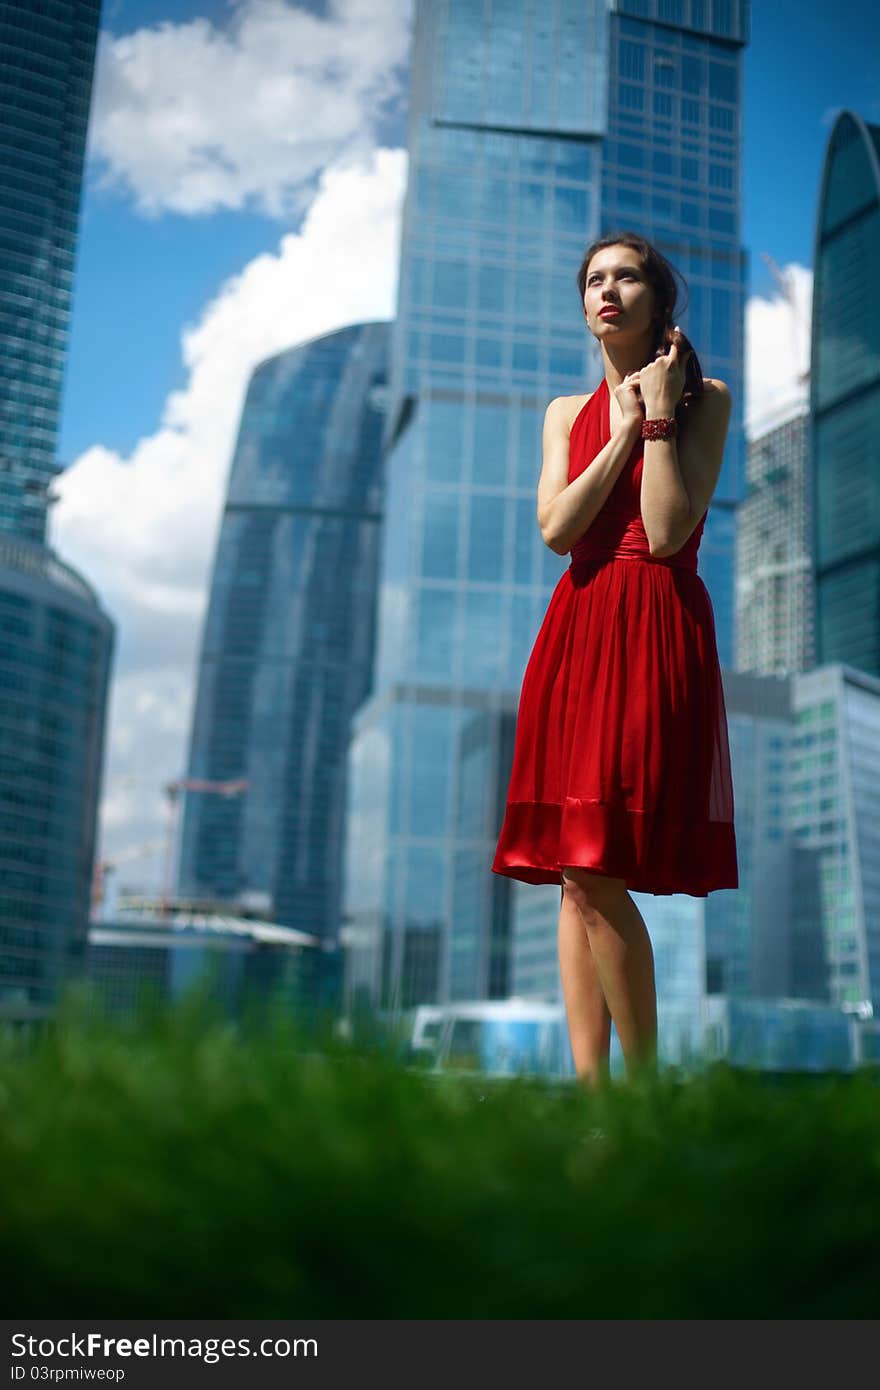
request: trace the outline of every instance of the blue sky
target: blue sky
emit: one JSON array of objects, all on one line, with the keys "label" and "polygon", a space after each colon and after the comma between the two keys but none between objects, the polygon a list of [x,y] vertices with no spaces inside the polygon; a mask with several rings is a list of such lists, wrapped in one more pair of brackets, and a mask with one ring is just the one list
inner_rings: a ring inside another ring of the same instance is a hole
[{"label": "blue sky", "polygon": [[[229,464],[248,377],[264,357],[350,322],[391,317],[394,306],[400,210],[405,182],[406,79],[411,0],[329,0],[304,6],[285,0],[105,0],[90,129],[59,451],[66,469],[56,481],[49,543],[91,582],[116,628],[97,854],[127,868],[118,886],[149,893],[161,889],[167,826],[162,787],[185,772],[200,640]],[[835,111],[846,106],[880,123],[880,80],[865,56],[880,53],[880,17],[868,3],[760,0],[752,14],[752,42],[745,55],[744,243],[750,252],[751,284],[746,316],[747,402],[788,410],[799,348],[788,307],[760,253],[766,250],[788,277],[805,321],[809,306],[815,207],[824,150]]]},{"label": "blue sky", "polygon": [[[180,359],[180,327],[194,320],[217,286],[261,251],[274,248],[289,224],[253,211],[225,211],[193,216],[168,211],[154,221],[137,214],[124,194],[98,191],[94,167],[87,167],[59,452],[65,463],[98,440],[126,454],[143,434],[154,428],[167,393],[184,385],[184,369]],[[775,286],[760,253],[767,250],[781,266],[791,261],[812,268],[815,203],[832,112],[846,105],[880,123],[880,7],[863,0],[760,0],[752,6],[751,41],[745,55],[744,175],[744,242],[750,253],[751,292],[769,296]],[[204,17],[219,26],[229,23],[230,6],[223,0],[104,0],[103,28],[118,37],[143,27]],[[401,119],[380,129],[386,143],[405,143],[404,123]],[[327,6],[314,3],[305,8],[322,15]]]}]

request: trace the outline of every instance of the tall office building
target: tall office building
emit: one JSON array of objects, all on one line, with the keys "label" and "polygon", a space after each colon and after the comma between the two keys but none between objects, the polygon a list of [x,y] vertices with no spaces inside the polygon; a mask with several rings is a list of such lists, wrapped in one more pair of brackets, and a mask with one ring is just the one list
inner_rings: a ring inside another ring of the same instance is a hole
[{"label": "tall office building", "polygon": [[82,967],[85,954],[113,627],[87,582],[45,544],[50,480],[57,474],[56,441],[72,289],[81,181],[100,0],[0,0],[0,106],[4,131],[0,147],[0,649],[0,1015],[25,1018],[49,1013],[66,974]]},{"label": "tall office building", "polygon": [[740,244],[741,53],[748,36],[745,0],[711,6],[698,0],[561,0],[545,7],[517,0],[486,6],[469,0],[418,2],[411,64],[410,175],[403,215],[398,314],[394,325],[375,691],[355,719],[352,753],[352,814],[346,859],[348,998],[401,1009],[422,1001],[504,996],[511,991],[510,894],[519,888],[489,872],[500,823],[498,793],[510,773],[510,740],[502,729],[506,699],[516,690],[548,599],[567,562],[544,546],[535,518],[543,414],[552,397],[591,390],[601,380],[601,358],[585,328],[575,276],[587,244],[602,232],[632,227],[653,239],[690,282],[690,305],[678,319],[698,347],[704,370],[729,382],[737,406],[728,455],[703,535],[700,567],[712,595],[722,664],[732,661],[733,511],[741,491],[741,330],[746,266]]},{"label": "tall office building", "polygon": [[350,717],[370,689],[381,494],[381,436],[386,404],[388,323],[366,323],[333,332],[267,360],[254,371],[247,392],[220,531],[203,638],[189,760],[189,778],[210,785],[186,789],[178,885],[180,895],[243,904],[276,922],[332,942],[338,935]]},{"label": "tall office building", "polygon": [[799,411],[749,441],[747,451],[747,494],[737,513],[736,544],[736,670],[768,674],[787,674],[811,669],[815,662],[814,599],[812,551],[812,477],[809,449],[809,412]]},{"label": "tall office building", "polygon": [[880,312],[880,273],[877,268],[877,248],[880,243],[880,126],[866,124],[857,114],[843,110],[836,118],[827,146],[820,191],[814,258],[811,395],[810,400],[814,469],[814,544],[818,664],[842,661],[875,676],[880,676]]},{"label": "tall office building", "polygon": [[100,0],[0,0],[0,98],[4,136],[0,145],[0,461],[0,532],[37,542],[45,538],[48,487],[60,468],[56,461],[57,433],[73,284],[81,184],[95,52],[101,7]]},{"label": "tall office building", "polygon": [[602,226],[634,226],[654,241],[683,275],[688,286],[687,307],[677,319],[696,348],[705,373],[725,380],[733,395],[733,411],[722,470],[707,518],[699,553],[699,572],[711,593],[721,665],[733,666],[735,517],[744,490],[743,373],[743,319],[747,279],[747,254],[741,245],[742,161],[742,51],[748,40],[750,0],[609,0],[609,66],[607,132],[603,145]]}]

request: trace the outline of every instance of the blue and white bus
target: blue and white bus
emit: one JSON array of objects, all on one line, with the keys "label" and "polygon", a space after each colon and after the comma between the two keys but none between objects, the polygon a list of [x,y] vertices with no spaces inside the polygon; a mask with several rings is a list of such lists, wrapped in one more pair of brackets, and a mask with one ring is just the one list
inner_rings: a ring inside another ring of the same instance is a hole
[{"label": "blue and white bus", "polygon": [[513,998],[505,1000],[480,1001],[420,1006],[414,1011],[411,1051],[426,1062],[432,1070],[480,1073],[490,1076],[532,1075],[560,1079],[574,1078],[574,1071],[563,1005]]}]

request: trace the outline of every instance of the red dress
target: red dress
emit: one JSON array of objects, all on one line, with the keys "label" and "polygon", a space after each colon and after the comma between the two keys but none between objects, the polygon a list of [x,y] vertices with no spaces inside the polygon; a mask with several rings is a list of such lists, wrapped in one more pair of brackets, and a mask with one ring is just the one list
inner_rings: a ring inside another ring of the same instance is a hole
[{"label": "red dress", "polygon": [[[733,795],[726,715],[711,599],[696,570],[705,514],[684,546],[672,556],[652,558],[639,509],[644,443],[639,439],[601,510],[571,552],[571,562],[555,588],[523,676],[506,810],[491,870],[530,883],[561,883],[561,868],[571,864],[623,879],[632,891],[705,897],[712,890],[738,887]],[[587,468],[610,438],[610,392],[604,378],[570,429],[569,482]]]}]

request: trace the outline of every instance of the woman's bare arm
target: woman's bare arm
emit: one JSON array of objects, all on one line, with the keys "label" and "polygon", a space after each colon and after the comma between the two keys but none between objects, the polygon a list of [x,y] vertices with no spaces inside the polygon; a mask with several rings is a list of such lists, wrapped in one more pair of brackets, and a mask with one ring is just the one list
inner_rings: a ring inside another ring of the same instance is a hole
[{"label": "woman's bare arm", "polygon": [[617,425],[608,442],[579,476],[569,484],[569,436],[571,424],[571,401],[564,396],[550,402],[545,415],[543,435],[543,466],[538,488],[538,504],[537,517],[543,539],[550,549],[561,555],[567,554],[588,529],[606,501],[640,434],[640,426]]}]

